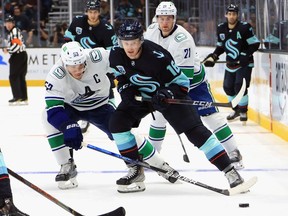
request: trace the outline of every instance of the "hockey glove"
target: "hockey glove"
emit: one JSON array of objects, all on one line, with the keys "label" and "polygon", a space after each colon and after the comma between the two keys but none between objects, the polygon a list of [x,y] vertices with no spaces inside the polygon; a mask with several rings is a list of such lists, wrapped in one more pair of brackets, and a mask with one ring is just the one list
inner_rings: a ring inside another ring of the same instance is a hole
[{"label": "hockey glove", "polygon": [[212,67],[214,66],[216,61],[219,59],[217,55],[213,53],[210,53],[203,61],[204,65],[207,67]]},{"label": "hockey glove", "polygon": [[239,58],[239,63],[241,67],[247,67],[245,66],[249,65],[249,55],[246,53],[245,52],[241,52]]},{"label": "hockey glove", "polygon": [[152,102],[154,109],[159,111],[161,112],[168,108],[170,104],[165,101],[165,99],[172,99],[174,98],[174,94],[173,93],[170,89],[166,88],[162,88],[161,90],[160,88],[152,98]]},{"label": "hockey glove", "polygon": [[62,127],[61,125],[61,131],[63,132],[64,138],[64,143],[65,145],[74,149],[77,150],[82,148],[81,143],[82,145],[83,137],[80,126],[79,127],[78,123],[70,121],[70,122],[65,123]]},{"label": "hockey glove", "polygon": [[126,105],[133,106],[137,106],[142,104],[142,103],[136,100],[135,97],[140,95],[140,93],[137,89],[137,88],[133,86],[134,85],[127,83],[129,84],[124,84],[123,86],[118,89],[118,91],[121,97],[122,103],[125,103]]}]

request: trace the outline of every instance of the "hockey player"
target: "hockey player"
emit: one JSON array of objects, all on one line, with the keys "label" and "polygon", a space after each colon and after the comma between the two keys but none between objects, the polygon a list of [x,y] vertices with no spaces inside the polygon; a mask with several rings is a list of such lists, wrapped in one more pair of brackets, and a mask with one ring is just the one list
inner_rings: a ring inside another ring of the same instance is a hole
[{"label": "hockey player", "polygon": [[6,165],[5,164],[3,155],[0,148],[0,215],[3,216],[28,216],[28,215],[22,212],[14,205],[13,200],[13,196],[11,188],[10,181]]},{"label": "hockey player", "polygon": [[[144,34],[145,39],[150,40],[160,45],[169,51],[173,57],[177,65],[185,75],[189,78],[190,82],[189,96],[194,100],[214,101],[214,97],[211,93],[209,84],[206,75],[205,68],[201,63],[196,51],[194,40],[191,35],[181,26],[176,24],[177,9],[172,1],[162,1],[156,9],[156,18],[157,22],[149,26]],[[213,132],[224,147],[236,169],[240,169],[243,168],[242,157],[237,147],[236,141],[229,126],[228,125],[226,119],[223,118],[216,107],[212,107],[206,108],[202,106],[196,106],[197,110],[204,124]],[[149,140],[159,152],[161,150],[161,146],[166,132],[166,125],[167,121],[160,112],[156,111],[150,127]]]},{"label": "hockey player", "polygon": [[228,121],[234,120],[240,116],[240,121],[245,122],[247,121],[248,102],[248,89],[250,84],[252,68],[254,67],[253,53],[258,50],[260,43],[259,39],[256,37],[250,24],[246,22],[238,21],[238,15],[239,9],[237,5],[231,4],[226,9],[226,17],[227,21],[218,25],[217,30],[217,35],[218,39],[216,49],[204,59],[204,65],[208,67],[213,67],[221,54],[226,53],[226,58],[227,64],[226,64],[223,87],[229,101],[231,101],[237,94],[242,86],[243,78],[246,80],[246,91],[238,106],[234,108],[232,113],[227,116]]},{"label": "hockey player", "polygon": [[[204,152],[208,160],[220,170],[224,172],[231,188],[242,184],[244,180],[235,169],[231,163],[225,150],[217,139],[202,123],[198,114],[193,106],[179,105],[170,105],[164,102],[166,98],[173,98],[190,99],[187,93],[189,86],[189,80],[181,71],[168,51],[155,43],[143,38],[143,29],[140,23],[136,20],[127,20],[120,26],[117,34],[119,46],[112,49],[109,57],[110,65],[114,70],[116,78],[118,82],[118,90],[121,96],[122,100],[111,117],[109,127],[121,155],[136,160],[141,160],[138,150],[135,138],[131,131],[132,127],[138,127],[142,118],[155,110],[159,110],[178,134],[184,133],[187,136],[188,140]],[[119,179],[116,183],[123,189],[132,187],[139,191],[143,190],[145,177],[143,173],[143,167],[128,163],[127,164],[129,171],[127,175]],[[134,98],[139,95],[151,98],[152,102],[139,102]]]},{"label": "hockey player", "polygon": [[[43,116],[44,127],[46,130],[48,141],[56,159],[61,168],[55,179],[60,189],[66,189],[78,187],[76,166],[73,157],[73,149],[77,150],[81,148],[81,144],[83,140],[83,136],[77,121],[84,120],[89,122],[105,132],[110,140],[114,140],[110,132],[108,124],[111,116],[115,112],[115,107],[108,102],[109,96],[110,83],[106,73],[112,69],[109,66],[109,51],[103,48],[83,49],[78,42],[73,41],[63,45],[61,49],[61,57],[51,69],[47,76],[45,84],[46,90],[45,100],[46,102],[46,110]],[[139,150],[146,162],[154,166],[170,171],[174,171],[160,156],[150,143],[138,137]],[[165,174],[160,175],[170,181],[176,181]],[[133,189],[127,190],[123,190],[119,189],[119,192],[133,192]]]},{"label": "hockey player", "polygon": [[[82,16],[76,16],[71,23],[67,30],[66,30],[64,35],[65,41],[78,41],[84,49],[89,48],[102,47],[108,50],[110,50],[113,46],[117,44],[117,41],[114,29],[112,25],[100,19],[100,0],[88,0],[86,4],[86,14]],[[113,73],[107,73],[111,83],[111,86],[109,100],[115,106],[115,99],[113,89],[115,86]],[[89,126],[89,122],[85,121],[81,121],[80,127],[81,127],[83,133],[85,133]]]}]

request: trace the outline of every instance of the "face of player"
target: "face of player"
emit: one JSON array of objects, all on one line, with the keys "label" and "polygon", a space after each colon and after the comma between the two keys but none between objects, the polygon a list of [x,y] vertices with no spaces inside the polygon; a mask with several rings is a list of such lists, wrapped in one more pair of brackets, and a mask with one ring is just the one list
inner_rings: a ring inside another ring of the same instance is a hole
[{"label": "face of player", "polygon": [[173,30],[174,24],[174,16],[172,15],[162,15],[157,17],[157,21],[159,25],[160,30],[162,31],[163,36],[165,36],[169,35],[169,33]]},{"label": "face of player", "polygon": [[82,80],[80,79],[82,78],[85,71],[85,64],[83,63],[84,64],[72,65],[66,65],[66,68],[68,72],[69,72],[72,77],[78,80]]},{"label": "face of player", "polygon": [[226,15],[227,20],[228,24],[232,26],[236,25],[236,24],[238,20],[238,13],[236,12],[227,12]]},{"label": "face of player", "polygon": [[99,10],[87,10],[88,20],[89,25],[96,25],[98,24],[100,20],[99,19],[100,14]]},{"label": "face of player", "polygon": [[127,56],[131,59],[138,59],[141,53],[142,43],[140,39],[136,39],[132,40],[121,40],[122,45],[125,52]]}]

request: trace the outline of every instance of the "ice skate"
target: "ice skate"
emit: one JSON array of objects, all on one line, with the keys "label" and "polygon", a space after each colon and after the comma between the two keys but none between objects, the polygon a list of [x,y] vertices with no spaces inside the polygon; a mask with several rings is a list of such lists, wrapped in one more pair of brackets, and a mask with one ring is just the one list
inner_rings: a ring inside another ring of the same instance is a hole
[{"label": "ice skate", "polygon": [[240,175],[235,169],[236,168],[233,168],[231,169],[225,173],[225,177],[226,177],[230,185],[230,188],[233,188],[243,183],[244,181],[242,177]]},{"label": "ice skate", "polygon": [[74,188],[78,186],[78,183],[76,179],[77,173],[76,166],[73,159],[71,157],[68,162],[65,164],[61,165],[61,167],[60,171],[57,175],[55,179],[56,182],[58,182],[58,187],[61,189],[67,189]]},{"label": "ice skate", "polygon": [[179,174],[178,171],[175,170],[171,167],[170,167],[168,163],[164,162],[161,168],[162,169],[168,171],[167,173],[159,172],[157,172],[159,176],[161,176],[167,180],[171,183],[175,183],[177,180],[177,178],[170,176],[173,174]]},{"label": "ice skate", "polygon": [[87,121],[81,120],[80,122],[80,126],[82,133],[86,133],[88,129],[88,128],[90,125],[91,124]]},{"label": "ice skate", "polygon": [[232,164],[236,170],[239,170],[244,168],[243,162],[242,160],[242,156],[239,150],[237,149],[229,153],[229,157]]},{"label": "ice skate", "polygon": [[247,112],[242,113],[241,111],[240,113],[240,121],[241,121],[243,126],[245,126],[248,119],[247,114]]},{"label": "ice skate", "polygon": [[128,174],[116,181],[116,183],[118,186],[118,187],[117,191],[121,193],[140,192],[145,190],[145,186],[144,182],[145,178],[144,172],[144,168],[138,165],[130,164],[128,166],[127,164],[129,171],[128,169]]},{"label": "ice skate", "polygon": [[236,109],[234,110],[228,115],[226,119],[231,122],[232,121],[233,121],[237,120],[240,115],[240,113],[239,109]]},{"label": "ice skate", "polygon": [[28,105],[28,100],[26,99],[19,99],[18,101],[18,105],[23,106]]},{"label": "ice skate", "polygon": [[17,106],[19,102],[19,99],[12,98],[14,99],[10,99],[8,102],[10,107],[11,106]]},{"label": "ice skate", "polygon": [[20,211],[14,204],[11,198],[8,198],[4,200],[4,206],[0,207],[0,216],[29,216],[29,215]]}]

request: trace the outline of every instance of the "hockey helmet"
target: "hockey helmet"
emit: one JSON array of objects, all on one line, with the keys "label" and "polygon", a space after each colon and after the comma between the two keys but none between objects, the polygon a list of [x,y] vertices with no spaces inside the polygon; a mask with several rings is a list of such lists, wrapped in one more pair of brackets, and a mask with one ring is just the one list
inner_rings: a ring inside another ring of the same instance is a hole
[{"label": "hockey helmet", "polygon": [[229,4],[231,5],[228,5],[226,9],[226,13],[230,12],[234,12],[238,13],[239,9],[237,5],[233,4]]},{"label": "hockey helmet", "polygon": [[175,20],[176,20],[177,10],[173,2],[169,1],[163,1],[157,6],[156,11],[156,16],[163,15],[173,15]]},{"label": "hockey helmet", "polygon": [[15,23],[15,20],[13,16],[9,15],[5,18],[5,22],[10,22]]},{"label": "hockey helmet", "polygon": [[84,52],[84,50],[78,42],[74,41],[66,43],[61,47],[61,58],[65,66],[67,65],[71,65],[86,64],[86,56]]},{"label": "hockey helmet", "polygon": [[123,40],[133,40],[139,38],[141,41],[143,38],[143,28],[141,24],[138,20],[130,19],[126,19],[120,26],[118,30],[118,35],[117,33],[118,39]]},{"label": "hockey helmet", "polygon": [[100,10],[100,5],[101,1],[99,0],[88,0],[86,4],[86,11],[89,10]]}]

